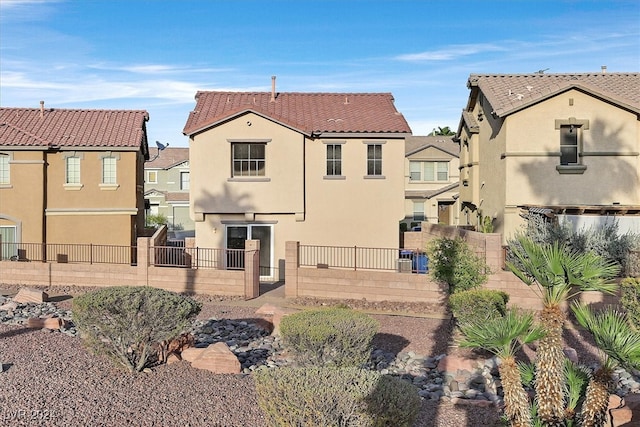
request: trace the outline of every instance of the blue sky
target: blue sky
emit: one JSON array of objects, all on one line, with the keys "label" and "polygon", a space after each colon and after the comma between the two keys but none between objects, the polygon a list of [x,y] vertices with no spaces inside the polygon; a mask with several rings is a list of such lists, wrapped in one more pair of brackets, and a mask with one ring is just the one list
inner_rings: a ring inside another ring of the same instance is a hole
[{"label": "blue sky", "polygon": [[425,135],[440,125],[456,129],[468,96],[467,81],[470,73],[528,73],[548,68],[547,73],[598,72],[604,64],[610,72],[640,72],[640,4],[637,0],[575,1],[501,1],[317,0],[0,0],[0,105],[4,107],[38,107],[41,99],[51,108],[146,109],[149,113],[148,131],[150,143],[156,140],[175,146],[187,146],[187,138],[181,134],[189,112],[195,105],[194,94],[199,90],[270,91],[272,75],[276,75],[278,92],[392,92],[399,111],[403,113],[415,135]]}]

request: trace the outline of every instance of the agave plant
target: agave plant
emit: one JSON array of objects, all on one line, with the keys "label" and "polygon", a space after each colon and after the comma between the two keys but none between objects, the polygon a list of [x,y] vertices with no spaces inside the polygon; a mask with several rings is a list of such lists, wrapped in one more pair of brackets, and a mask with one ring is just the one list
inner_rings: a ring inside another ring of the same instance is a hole
[{"label": "agave plant", "polygon": [[588,385],[585,398],[580,416],[582,427],[597,427],[604,426],[611,389],[613,385],[612,373],[618,365],[636,369],[640,367],[640,332],[630,329],[627,314],[609,307],[596,313],[584,304],[574,302],[572,308],[578,323],[591,333],[602,355],[602,364],[594,373]]},{"label": "agave plant", "polygon": [[509,310],[504,317],[499,317],[476,323],[468,323],[460,326],[464,339],[459,343],[463,347],[481,348],[494,354],[500,358],[499,372],[504,392],[505,414],[513,427],[532,427],[528,396],[522,384],[519,368],[514,355],[522,345],[540,339],[544,334],[541,328],[533,325],[533,314]]},{"label": "agave plant", "polygon": [[566,317],[561,305],[567,300],[583,291],[600,291],[613,294],[617,288],[616,283],[609,283],[610,279],[616,276],[619,267],[592,253],[577,253],[558,243],[551,245],[540,245],[521,235],[518,240],[519,244],[510,248],[517,262],[507,262],[508,268],[528,286],[535,285],[543,303],[543,308],[540,314],[540,321],[547,334],[540,341],[537,352],[535,389],[539,416],[547,426],[564,426],[566,400],[565,396],[566,380],[564,375],[565,357],[562,347],[562,332]]}]

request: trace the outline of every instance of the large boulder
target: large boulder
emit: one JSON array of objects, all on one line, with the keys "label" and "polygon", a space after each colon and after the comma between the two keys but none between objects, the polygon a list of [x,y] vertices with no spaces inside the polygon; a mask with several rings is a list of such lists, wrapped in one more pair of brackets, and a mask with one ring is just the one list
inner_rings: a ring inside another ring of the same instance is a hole
[{"label": "large boulder", "polygon": [[192,367],[206,370],[218,374],[239,374],[241,371],[241,364],[235,355],[224,342],[219,342],[214,344],[209,345],[196,359],[191,362]]},{"label": "large boulder", "polygon": [[48,301],[48,294],[40,290],[29,288],[20,288],[17,294],[13,297],[13,301],[20,303],[34,303],[39,304]]}]

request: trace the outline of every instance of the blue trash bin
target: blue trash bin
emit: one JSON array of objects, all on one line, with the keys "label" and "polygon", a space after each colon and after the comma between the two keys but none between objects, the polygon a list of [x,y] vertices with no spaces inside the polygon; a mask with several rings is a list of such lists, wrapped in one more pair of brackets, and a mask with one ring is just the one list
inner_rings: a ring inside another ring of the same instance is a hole
[{"label": "blue trash bin", "polygon": [[415,273],[422,274],[426,274],[428,271],[428,258],[426,254],[422,254],[418,253],[419,254],[414,254],[413,259],[413,270]]}]

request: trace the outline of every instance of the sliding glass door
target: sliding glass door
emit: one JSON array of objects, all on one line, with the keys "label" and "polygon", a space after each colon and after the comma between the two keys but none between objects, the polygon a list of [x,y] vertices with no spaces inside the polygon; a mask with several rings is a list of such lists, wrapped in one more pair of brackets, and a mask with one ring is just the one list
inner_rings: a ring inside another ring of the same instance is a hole
[{"label": "sliding glass door", "polygon": [[[244,225],[230,225],[226,227],[226,249],[245,249],[245,240],[260,240],[260,276],[265,279],[274,277],[274,272],[272,256],[272,242],[273,226],[260,224],[248,224]],[[228,260],[228,265],[237,268],[244,268],[244,259],[239,260],[236,254],[231,253],[227,256],[232,258]]]}]

